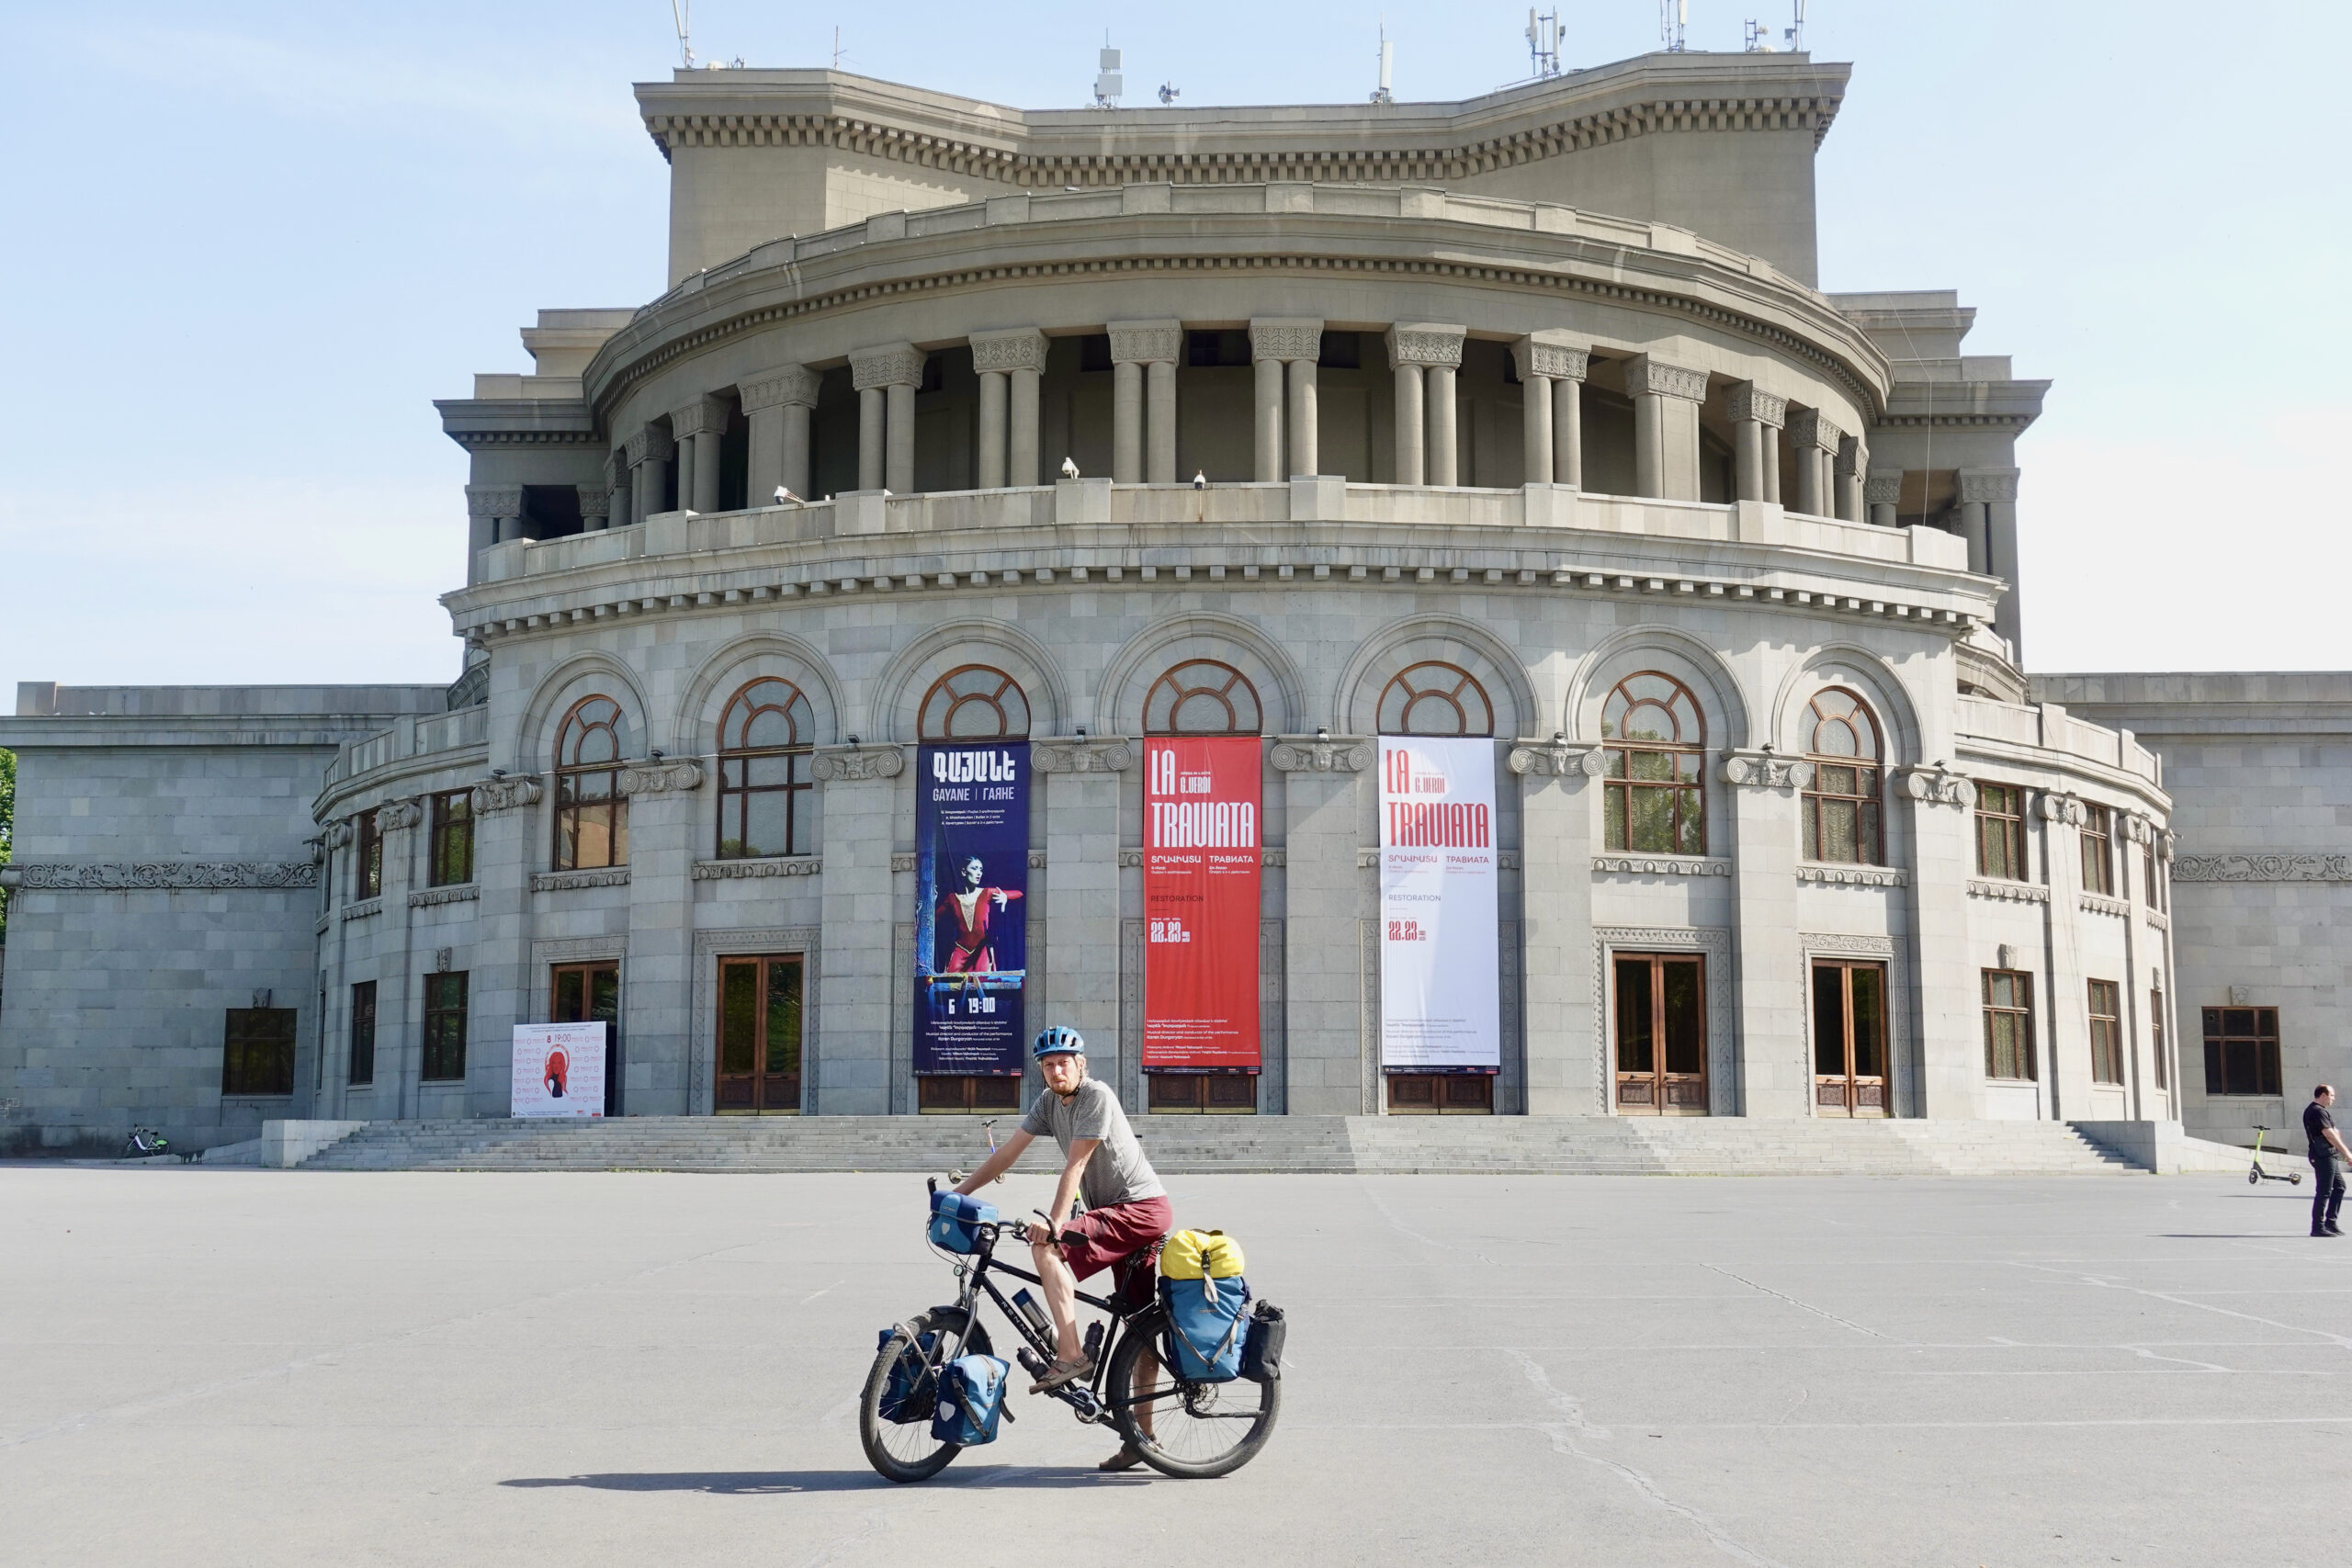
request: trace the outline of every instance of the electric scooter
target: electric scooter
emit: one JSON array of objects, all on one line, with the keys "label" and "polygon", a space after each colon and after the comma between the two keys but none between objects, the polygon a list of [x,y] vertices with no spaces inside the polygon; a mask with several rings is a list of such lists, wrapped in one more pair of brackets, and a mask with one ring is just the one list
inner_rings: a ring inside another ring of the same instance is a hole
[{"label": "electric scooter", "polygon": [[2262,1180],[2283,1181],[2292,1186],[2301,1184],[2301,1172],[2294,1170],[2282,1174],[2274,1174],[2264,1169],[2260,1160],[2264,1137],[2269,1129],[2256,1123],[2257,1139],[2253,1150],[2254,1159],[2246,1179],[2250,1185],[2258,1185]]}]

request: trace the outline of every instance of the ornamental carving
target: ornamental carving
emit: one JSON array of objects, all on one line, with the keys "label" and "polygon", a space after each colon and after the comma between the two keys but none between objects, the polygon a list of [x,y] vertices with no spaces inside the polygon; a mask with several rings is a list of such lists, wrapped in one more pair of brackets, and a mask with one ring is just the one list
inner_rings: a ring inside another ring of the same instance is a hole
[{"label": "ornamental carving", "polygon": [[2151,843],[2155,830],[2154,823],[2150,819],[2136,813],[2123,815],[2122,821],[2122,831],[2129,841],[2138,845],[2145,846]]},{"label": "ornamental carving", "polygon": [[1815,885],[1874,887],[1904,887],[1909,885],[1908,873],[1899,868],[1824,864],[1804,864],[1798,867],[1795,874],[1797,882]]},{"label": "ornamental carving", "polygon": [[1034,870],[1046,869],[1047,864],[1047,852],[1041,850],[1031,850],[1028,853],[1029,867]]},{"label": "ornamental carving", "polygon": [[1730,860],[1684,856],[1614,854],[1600,854],[1591,857],[1591,870],[1596,874],[1668,875],[1700,877],[1719,876],[1729,877],[1733,873]]},{"label": "ornamental carving", "polygon": [[649,424],[641,427],[622,445],[628,465],[633,468],[646,461],[671,461],[675,455],[675,443],[670,434],[654,425]]},{"label": "ornamental carving", "polygon": [[1902,470],[1878,469],[1869,473],[1864,481],[1864,498],[1869,505],[1899,506],[1904,476]]},{"label": "ornamental carving", "polygon": [[536,779],[525,777],[488,779],[474,785],[469,795],[471,812],[477,817],[537,805],[543,796],[543,787]]},{"label": "ornamental carving", "polygon": [[342,921],[348,922],[373,917],[381,912],[382,899],[379,897],[345,905],[339,912]]},{"label": "ornamental carving", "polygon": [[804,367],[795,366],[739,384],[738,390],[741,407],[747,414],[779,406],[816,407],[821,378]]},{"label": "ornamental carving", "polygon": [[1727,396],[1726,417],[1734,423],[1752,420],[1777,430],[1786,423],[1787,399],[1762,390],[1750,382],[1742,382],[1731,387]]},{"label": "ornamental carving", "polygon": [[2107,915],[2118,918],[2129,918],[2130,905],[2124,900],[2098,895],[2085,893],[2078,895],[2079,908],[2086,912]]},{"label": "ornamental carving", "polygon": [[1269,751],[1272,766],[1281,773],[1311,772],[1361,773],[1372,766],[1372,748],[1367,742],[1351,738],[1335,739],[1320,735],[1312,740],[1277,740]]},{"label": "ornamental carving", "polygon": [[608,868],[534,874],[531,879],[531,890],[536,893],[628,886],[631,874],[627,866]]},{"label": "ornamental carving", "polygon": [[1627,393],[1634,396],[1649,395],[1675,398],[1694,402],[1703,402],[1706,395],[1707,375],[1703,370],[1671,365],[1644,355],[1629,363],[1625,375]]},{"label": "ornamental carving", "polygon": [[909,344],[896,344],[860,351],[850,355],[854,388],[860,391],[896,385],[915,386],[921,382],[927,355]]},{"label": "ornamental carving", "polygon": [[469,516],[507,519],[521,516],[523,510],[523,491],[520,486],[469,486],[465,487]]},{"label": "ornamental carving", "polygon": [[2080,826],[2087,819],[2082,800],[2055,792],[2043,792],[2035,802],[2036,809],[2041,818],[2047,822]]},{"label": "ornamental carving", "polygon": [[347,818],[332,823],[326,829],[322,836],[325,845],[330,849],[341,849],[349,845],[355,836],[354,826]]},{"label": "ornamental carving", "polygon": [[408,894],[407,902],[410,908],[424,908],[460,902],[476,901],[480,897],[479,884],[469,884],[416,890]]},{"label": "ornamental carving", "polygon": [[1972,782],[1963,776],[1937,768],[1917,767],[1899,771],[1896,775],[1897,787],[1905,797],[1924,805],[1939,805],[1967,808],[1975,804],[1975,791]]},{"label": "ornamental carving", "polygon": [[1286,362],[1318,359],[1321,352],[1322,321],[1276,320],[1250,322],[1252,361],[1272,359]]},{"label": "ornamental carving", "polygon": [[1787,426],[1792,442],[1800,450],[1812,449],[1833,454],[1838,450],[1844,433],[1817,409],[1802,409],[1791,418]]},{"label": "ornamental carving", "polygon": [[2017,500],[2019,471],[2016,469],[1960,469],[1957,475],[1958,499],[1964,503],[2009,502]]},{"label": "ornamental carving", "polygon": [[845,748],[820,750],[813,759],[811,772],[814,779],[821,783],[873,781],[897,777],[905,769],[905,758],[899,747]]},{"label": "ornamental carving", "polygon": [[702,787],[705,776],[702,765],[692,758],[660,761],[645,761],[628,763],[619,771],[617,790],[625,796],[649,795],[671,793],[690,793]]},{"label": "ornamental carving", "polygon": [[2235,853],[2178,857],[2172,874],[2177,882],[2225,883],[2352,882],[2352,854],[2309,852],[2280,853],[2241,854]]},{"label": "ornamental carving", "polygon": [[693,880],[701,881],[752,878],[812,876],[821,873],[823,861],[819,856],[798,856],[701,861],[695,863],[691,874]]},{"label": "ornamental carving", "polygon": [[1814,782],[1815,765],[1805,761],[1781,757],[1766,752],[1733,752],[1726,754],[1722,766],[1722,779],[1736,787],[1781,789],[1807,787]]},{"label": "ornamental carving", "polygon": [[1123,739],[1069,743],[1040,743],[1033,748],[1033,763],[1039,773],[1062,773],[1095,772],[1113,773],[1125,771],[1135,764],[1135,752]]},{"label": "ornamental carving", "polygon": [[1048,340],[1036,329],[1018,329],[973,334],[969,341],[976,372],[1044,371]]},{"label": "ornamental carving", "polygon": [[1605,757],[1600,749],[1534,744],[1513,746],[1508,756],[1508,766],[1514,774],[1545,777],[1600,777],[1605,770]]},{"label": "ornamental carving", "polygon": [[715,398],[701,395],[670,414],[673,437],[681,440],[700,434],[718,434],[724,430],[724,410]]},{"label": "ornamental carving", "polygon": [[1537,378],[1582,382],[1586,379],[1589,365],[1589,350],[1568,343],[1548,340],[1536,334],[1518,339],[1511,346],[1515,364],[1522,382]]},{"label": "ornamental carving", "polygon": [[317,885],[318,866],[312,862],[234,862],[67,863],[19,862],[7,868],[13,886],[25,891],[91,891],[212,889],[277,890],[311,887]]},{"label": "ornamental carving", "polygon": [[2039,884],[1993,879],[1971,879],[1966,883],[1969,896],[1993,900],[2023,903],[2048,904],[2050,896],[2048,887]]},{"label": "ornamental carving", "polygon": [[379,829],[386,831],[412,829],[421,821],[424,814],[421,804],[412,800],[387,805],[379,809],[378,818]]},{"label": "ornamental carving", "polygon": [[1111,323],[1107,329],[1113,363],[1171,363],[1181,358],[1182,330],[1180,321],[1160,321],[1145,323]]},{"label": "ornamental carving", "polygon": [[609,516],[613,487],[603,485],[581,485],[575,487],[579,509],[583,518]]},{"label": "ornamental carving", "polygon": [[1464,327],[1447,325],[1417,325],[1393,327],[1387,335],[1392,367],[1408,365],[1445,367],[1459,367],[1467,333]]}]

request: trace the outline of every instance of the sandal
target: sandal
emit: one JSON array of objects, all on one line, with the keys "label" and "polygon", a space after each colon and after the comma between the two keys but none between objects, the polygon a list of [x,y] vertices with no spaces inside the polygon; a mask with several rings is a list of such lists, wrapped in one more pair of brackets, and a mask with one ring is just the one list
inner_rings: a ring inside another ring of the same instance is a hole
[{"label": "sandal", "polygon": [[1107,1472],[1124,1472],[1134,1469],[1145,1462],[1140,1450],[1132,1446],[1123,1445],[1119,1450],[1098,1465],[1097,1470]]},{"label": "sandal", "polygon": [[1057,1361],[1050,1371],[1032,1384],[1029,1391],[1033,1394],[1053,1392],[1069,1383],[1089,1377],[1094,1369],[1091,1359],[1082,1357],[1076,1361],[1067,1362]]}]

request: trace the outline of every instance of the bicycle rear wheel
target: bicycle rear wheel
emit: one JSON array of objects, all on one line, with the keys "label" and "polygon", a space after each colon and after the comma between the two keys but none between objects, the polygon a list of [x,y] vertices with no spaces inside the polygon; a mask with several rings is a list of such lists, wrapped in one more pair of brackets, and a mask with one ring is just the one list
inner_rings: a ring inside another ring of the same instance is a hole
[{"label": "bicycle rear wheel", "polygon": [[1271,1436],[1280,1406],[1281,1383],[1240,1380],[1214,1383],[1188,1383],[1174,1378],[1161,1364],[1156,1348],[1165,1326],[1163,1314],[1156,1311],[1133,1322],[1114,1353],[1105,1391],[1120,1434],[1155,1470],[1178,1478],[1212,1478],[1227,1474],[1254,1458]]},{"label": "bicycle rear wheel", "polygon": [[[967,1317],[958,1308],[937,1308],[909,1318],[915,1338],[895,1337],[879,1351],[865,1384],[860,1404],[860,1436],[866,1456],[876,1472],[895,1483],[918,1482],[936,1474],[960,1452],[960,1446],[933,1438],[931,1427],[937,1371],[952,1349],[960,1354],[990,1354],[992,1349],[984,1326],[974,1323],[968,1338],[958,1350],[956,1341]],[[881,1409],[894,1367],[903,1359],[923,1359],[920,1340],[926,1333],[936,1336],[928,1363],[914,1379],[916,1389],[925,1393],[918,1419],[901,1423],[886,1418]]]}]

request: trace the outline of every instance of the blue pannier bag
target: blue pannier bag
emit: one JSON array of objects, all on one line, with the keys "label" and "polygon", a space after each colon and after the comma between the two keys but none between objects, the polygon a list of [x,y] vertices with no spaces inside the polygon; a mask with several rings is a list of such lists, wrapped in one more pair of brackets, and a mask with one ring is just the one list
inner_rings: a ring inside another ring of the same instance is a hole
[{"label": "blue pannier bag", "polygon": [[978,1250],[978,1225],[997,1221],[998,1209],[975,1198],[951,1192],[933,1193],[933,1211],[928,1235],[932,1244],[955,1254],[970,1255]]},{"label": "blue pannier bag", "polygon": [[1250,1292],[1244,1277],[1235,1275],[1223,1278],[1162,1279],[1159,1287],[1169,1323],[1168,1349],[1176,1376],[1192,1382],[1230,1382],[1239,1376],[1247,1335]]},{"label": "blue pannier bag", "polygon": [[[898,1425],[912,1424],[932,1418],[935,1398],[935,1381],[928,1364],[936,1348],[937,1334],[926,1333],[907,1348],[892,1364],[877,1409],[881,1418]],[[877,1350],[885,1350],[904,1333],[903,1325],[880,1330]]]},{"label": "blue pannier bag", "polygon": [[985,1355],[967,1355],[948,1363],[938,1375],[938,1401],[932,1426],[933,1439],[963,1447],[978,1446],[995,1440],[1009,1368],[1007,1361]]}]

